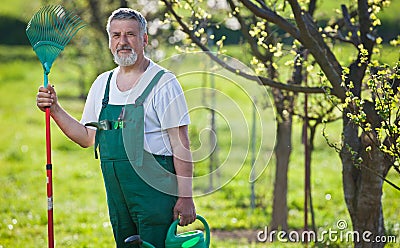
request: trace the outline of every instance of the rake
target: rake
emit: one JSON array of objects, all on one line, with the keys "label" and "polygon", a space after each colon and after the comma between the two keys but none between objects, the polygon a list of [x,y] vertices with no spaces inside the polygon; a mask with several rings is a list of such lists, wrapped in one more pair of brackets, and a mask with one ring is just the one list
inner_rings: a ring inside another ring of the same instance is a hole
[{"label": "rake", "polygon": [[[32,17],[27,26],[26,31],[27,36],[33,48],[43,67],[44,73],[44,87],[47,87],[48,83],[48,76],[54,61],[77,32],[85,26],[79,16],[76,15],[72,12],[67,11],[65,8],[59,5],[52,5],[43,7],[36,13]],[[53,200],[52,177],[51,147],[50,124],[50,108],[46,108],[46,116],[45,120],[46,126],[46,152],[47,162],[46,166],[47,178],[47,191],[48,213],[48,243],[50,248],[54,248]]]}]

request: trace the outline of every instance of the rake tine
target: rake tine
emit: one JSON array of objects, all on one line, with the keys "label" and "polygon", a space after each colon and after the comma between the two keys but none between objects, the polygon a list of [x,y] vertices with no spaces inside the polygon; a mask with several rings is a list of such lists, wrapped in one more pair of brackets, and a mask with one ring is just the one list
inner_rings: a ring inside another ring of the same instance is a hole
[{"label": "rake tine", "polygon": [[58,7],[60,8],[57,8],[57,15],[56,15],[58,22],[57,21],[57,26],[60,30],[64,29],[64,26],[68,26],[68,23],[61,21],[60,20],[60,19],[67,20],[68,20],[69,13],[65,11],[62,7]]},{"label": "rake tine", "polygon": [[[62,8],[61,10],[60,6],[55,6],[53,12],[51,12],[52,14],[51,18],[52,20],[53,26],[57,32],[57,29],[56,29],[58,25],[59,21],[62,11]],[[57,36],[55,35],[52,36],[54,42],[56,42],[57,38]]]},{"label": "rake tine", "polygon": [[64,19],[64,20],[68,19],[68,13],[65,9],[60,6],[58,6],[58,9],[57,7],[55,16],[57,20],[57,27],[61,29],[62,29],[65,27],[63,26],[68,24],[59,20]]},{"label": "rake tine", "polygon": [[45,37],[44,37],[48,28],[47,26],[48,14],[48,7],[44,7],[40,16],[41,18],[40,17],[39,27],[41,30],[40,35],[40,39],[38,40],[45,40]]},{"label": "rake tine", "polygon": [[[62,12],[62,8],[59,6],[55,6],[53,12],[50,13],[52,13],[52,17],[51,17],[53,24],[54,29],[57,31],[58,31],[57,28],[59,21],[59,16],[60,16],[59,12]],[[58,38],[58,35],[54,35],[52,36],[53,42],[59,43],[57,42]]]},{"label": "rake tine", "polygon": [[58,41],[64,44],[67,44],[70,40],[84,25],[82,25],[82,27],[78,27],[82,24],[83,21],[76,15],[72,12],[65,11],[64,9],[60,8],[58,10],[59,16],[63,15],[62,18],[67,21],[63,22],[57,22],[57,28],[61,35],[57,37]]},{"label": "rake tine", "polygon": [[62,22],[61,24],[63,25],[60,27],[64,28],[64,26],[68,27],[70,25],[70,21],[73,16],[74,16],[73,12],[70,12],[65,10],[61,8],[59,9],[60,15],[60,19],[62,18],[63,20],[67,20],[67,22]]},{"label": "rake tine", "polygon": [[[80,21],[78,22],[69,30],[69,35],[68,33],[69,37],[75,36],[74,35],[82,28],[84,27],[82,26]],[[69,43],[70,38],[68,41]]]},{"label": "rake tine", "polygon": [[[72,26],[73,24],[71,20],[68,20],[68,24],[66,28],[64,30],[64,34],[66,38],[70,37],[71,35],[70,36],[71,31],[73,28]],[[64,39],[63,38],[64,42],[69,42],[69,39]]]},{"label": "rake tine", "polygon": [[72,17],[70,23],[71,23],[70,30],[70,32],[74,30],[81,21],[78,19],[76,15],[74,17],[73,15],[73,19]]},{"label": "rake tine", "polygon": [[67,31],[66,30],[67,36],[71,36],[71,35],[75,29],[77,29],[79,25],[81,22],[81,21],[76,15],[72,17],[69,21],[69,23]]},{"label": "rake tine", "polygon": [[64,35],[63,31],[65,22],[62,21],[61,18],[66,18],[62,15],[65,13],[63,9],[60,7],[61,8],[57,8],[55,16],[56,23],[55,26],[55,30],[57,31],[58,35],[55,36],[55,42],[58,43],[65,45],[63,44],[65,43],[60,42],[64,40]]}]

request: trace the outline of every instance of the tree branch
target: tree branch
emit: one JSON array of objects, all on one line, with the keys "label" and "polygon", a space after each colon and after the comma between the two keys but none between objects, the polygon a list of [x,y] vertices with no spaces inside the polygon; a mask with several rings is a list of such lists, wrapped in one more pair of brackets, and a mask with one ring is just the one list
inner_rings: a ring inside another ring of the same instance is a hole
[{"label": "tree branch", "polygon": [[91,10],[92,15],[91,26],[92,24],[95,28],[96,29],[101,32],[104,37],[108,40],[108,35],[105,29],[104,28],[103,22],[101,21],[102,19],[100,15],[101,12],[100,11],[99,2],[95,0],[89,0],[89,6]]},{"label": "tree branch", "polygon": [[357,34],[357,27],[354,26],[351,22],[349,13],[347,9],[346,5],[342,4],[341,7],[342,9],[343,19],[346,25],[347,25],[351,32],[351,39],[353,44],[357,47],[359,46],[360,42],[359,38]]},{"label": "tree branch", "polygon": [[270,9],[265,6],[267,5],[262,5],[262,9],[249,0],[239,0],[245,6],[254,14],[259,17],[264,19],[277,25],[283,30],[288,33],[294,38],[301,41],[300,32],[294,25],[290,23],[275,12]]},{"label": "tree branch", "polygon": [[344,37],[339,33],[335,34],[337,35],[332,35],[331,33],[323,31],[321,31],[321,35],[322,34],[326,35],[326,37],[331,39],[334,40],[338,40],[342,42],[347,43],[354,45],[354,42],[348,39],[347,39]]},{"label": "tree branch", "polygon": [[285,84],[269,79],[265,77],[257,76],[246,73],[231,66],[219,58],[216,54],[211,52],[195,35],[190,29],[187,24],[183,21],[182,17],[177,14],[173,7],[173,5],[170,1],[162,0],[165,4],[168,11],[173,15],[175,19],[181,27],[183,32],[185,32],[194,43],[209,56],[212,60],[216,62],[224,68],[231,72],[250,80],[254,81],[261,85],[268,86],[280,89],[294,92],[313,93],[325,93],[329,90],[332,94],[333,89],[326,87],[327,88],[315,87],[305,87],[297,85],[293,85]]},{"label": "tree branch", "polygon": [[309,13],[302,10],[297,0],[288,0],[289,4],[291,5],[292,11],[295,17],[296,22],[300,31],[301,39],[298,40],[303,44],[303,46],[308,49],[323,71],[332,85],[334,90],[333,94],[340,98],[343,102],[346,97],[345,91],[341,85],[342,81],[341,75],[342,71],[342,67],[324,40],[315,23]]},{"label": "tree branch", "polygon": [[373,47],[375,43],[375,38],[370,32],[372,24],[371,21],[370,16],[370,12],[368,2],[368,0],[359,0],[358,3],[358,11],[360,31],[360,39],[365,49],[367,49],[369,53],[368,55],[371,56],[371,52]]},{"label": "tree branch", "polygon": [[316,4],[317,0],[310,0],[308,7],[308,11],[311,16],[315,15],[314,14],[314,12],[316,8]]},{"label": "tree branch", "polygon": [[259,59],[264,62],[267,61],[269,56],[262,54],[257,43],[254,38],[250,35],[250,31],[245,22],[243,16],[239,13],[235,11],[235,10],[237,6],[232,0],[227,0],[228,4],[229,4],[231,9],[234,13],[233,14],[237,19],[241,25],[242,33],[244,37],[247,41],[250,46],[251,50],[255,57]]}]

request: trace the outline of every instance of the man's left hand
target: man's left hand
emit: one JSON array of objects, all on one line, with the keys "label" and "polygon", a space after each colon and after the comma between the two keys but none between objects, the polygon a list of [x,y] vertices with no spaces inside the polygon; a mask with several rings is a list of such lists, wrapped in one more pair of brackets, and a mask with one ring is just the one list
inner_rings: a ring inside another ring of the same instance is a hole
[{"label": "man's left hand", "polygon": [[186,226],[192,223],[196,220],[196,211],[194,203],[193,198],[189,197],[179,197],[175,205],[174,210],[174,219],[175,221],[178,217],[180,218],[179,225],[182,226]]}]

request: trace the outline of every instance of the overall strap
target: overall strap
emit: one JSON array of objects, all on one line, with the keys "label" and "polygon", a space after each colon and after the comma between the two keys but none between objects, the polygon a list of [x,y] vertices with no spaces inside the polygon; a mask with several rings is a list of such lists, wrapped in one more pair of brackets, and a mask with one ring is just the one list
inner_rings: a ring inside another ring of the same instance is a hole
[{"label": "overall strap", "polygon": [[[113,73],[113,71],[111,71],[108,77],[108,78],[107,82],[106,87],[102,101],[102,110],[107,107],[109,100],[109,93],[110,83]],[[98,159],[98,155],[97,148],[99,144],[98,136],[99,130],[96,131],[95,142],[94,147],[95,159]],[[101,114],[100,115],[101,117]]]},{"label": "overall strap", "polygon": [[106,87],[102,101],[102,108],[104,108],[108,105],[109,99],[109,92],[111,79],[114,71],[111,71],[108,78],[107,82]]},{"label": "overall strap", "polygon": [[153,78],[149,84],[145,89],[141,95],[136,99],[135,104],[136,105],[142,105],[145,100],[150,93],[153,88],[158,82],[162,76],[165,72],[164,70],[160,70]]}]

